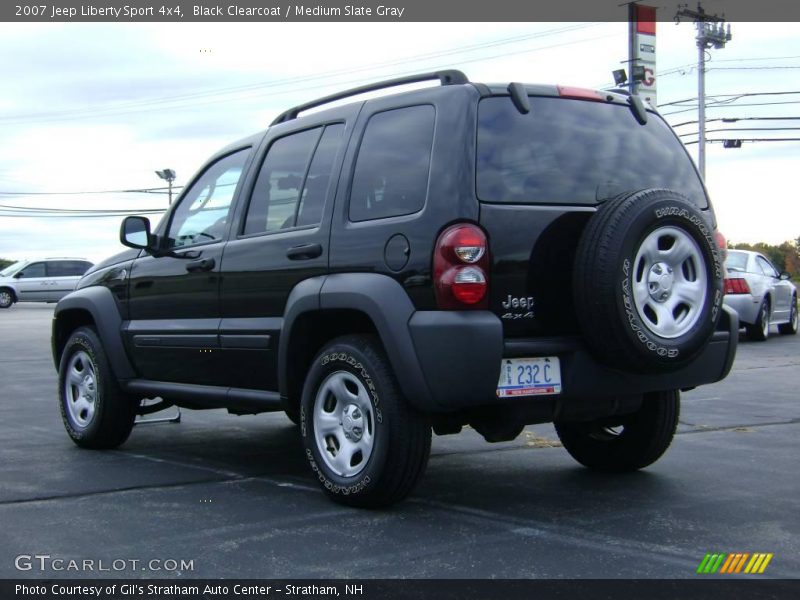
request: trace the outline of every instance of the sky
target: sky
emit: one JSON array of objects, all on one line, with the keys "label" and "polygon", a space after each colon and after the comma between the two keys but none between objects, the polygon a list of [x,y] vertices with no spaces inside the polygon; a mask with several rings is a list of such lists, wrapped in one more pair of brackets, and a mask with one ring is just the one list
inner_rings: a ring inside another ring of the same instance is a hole
[{"label": "sky", "polygon": [[[473,81],[547,83],[592,87],[611,87],[611,72],[627,59],[627,27],[626,23],[253,23],[133,23],[0,23],[0,257],[12,259],[75,255],[97,261],[122,249],[117,239],[121,215],[102,218],[28,216],[31,208],[140,211],[166,208],[166,194],[109,192],[162,186],[154,171],[170,167],[177,172],[176,186],[186,183],[210,155],[229,143],[266,128],[272,118],[290,106],[349,87],[404,74],[442,68],[461,68]],[[796,117],[796,121],[709,122],[708,127],[800,127],[800,42],[796,23],[732,23],[733,40],[723,49],[710,49],[707,76],[708,118]],[[707,186],[716,210],[720,230],[733,242],[782,242],[800,237],[800,207],[794,182],[800,156],[800,142],[760,142],[729,150],[716,143],[707,145]],[[673,125],[696,120],[697,74],[693,23],[658,22],[658,99],[662,114]],[[799,137],[794,130],[715,134],[708,137]],[[696,123],[677,127],[687,141],[696,139]],[[730,101],[737,94],[794,91],[795,95],[751,96]],[[687,106],[663,105],[691,98]],[[687,147],[696,159],[697,144]],[[782,102],[766,106],[746,105]]]}]

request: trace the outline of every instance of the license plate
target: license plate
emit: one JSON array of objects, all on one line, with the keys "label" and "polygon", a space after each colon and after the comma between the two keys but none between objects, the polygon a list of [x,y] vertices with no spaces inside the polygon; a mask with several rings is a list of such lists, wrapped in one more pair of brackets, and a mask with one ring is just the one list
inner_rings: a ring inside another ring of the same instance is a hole
[{"label": "license plate", "polygon": [[535,395],[547,395],[560,394],[562,390],[561,382],[560,363],[558,357],[552,356],[548,357],[503,359],[496,395],[501,398]]}]

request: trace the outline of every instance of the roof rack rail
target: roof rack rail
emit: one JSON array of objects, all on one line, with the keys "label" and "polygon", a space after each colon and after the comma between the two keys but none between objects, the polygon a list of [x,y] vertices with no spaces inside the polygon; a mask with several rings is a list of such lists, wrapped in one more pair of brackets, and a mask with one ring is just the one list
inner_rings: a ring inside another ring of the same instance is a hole
[{"label": "roof rack rail", "polygon": [[464,84],[469,83],[467,76],[459,70],[443,70],[391,79],[350,89],[296,106],[280,114],[270,125],[276,125],[297,118],[299,113],[319,106],[360,94],[392,87],[438,79],[442,86]]}]

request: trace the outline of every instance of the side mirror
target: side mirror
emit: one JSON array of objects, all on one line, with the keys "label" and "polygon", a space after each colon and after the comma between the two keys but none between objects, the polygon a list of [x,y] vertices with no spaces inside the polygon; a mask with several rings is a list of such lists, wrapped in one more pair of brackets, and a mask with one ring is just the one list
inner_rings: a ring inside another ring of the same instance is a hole
[{"label": "side mirror", "polygon": [[787,280],[791,279],[791,274],[785,271],[784,271],[780,273],[779,279],[782,280]]},{"label": "side mirror", "polygon": [[123,220],[120,231],[120,240],[123,245],[137,249],[153,250],[149,218],[138,216],[129,216]]},{"label": "side mirror", "polygon": [[24,271],[20,271],[16,273],[13,276],[14,279],[19,279],[23,277],[24,275]]}]

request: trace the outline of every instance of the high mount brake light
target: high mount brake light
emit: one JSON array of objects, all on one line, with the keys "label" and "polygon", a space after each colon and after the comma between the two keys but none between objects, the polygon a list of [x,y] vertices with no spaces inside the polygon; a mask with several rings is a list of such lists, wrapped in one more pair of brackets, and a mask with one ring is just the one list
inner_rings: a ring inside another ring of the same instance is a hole
[{"label": "high mount brake light", "polygon": [[605,101],[605,97],[599,92],[595,90],[577,87],[561,86],[557,86],[558,92],[560,97],[564,98],[579,99],[602,102]]},{"label": "high mount brake light", "polygon": [[488,279],[489,261],[488,242],[484,231],[474,224],[462,223],[447,228],[438,238],[434,252],[433,266],[435,291],[438,307],[444,309],[488,309]]}]

